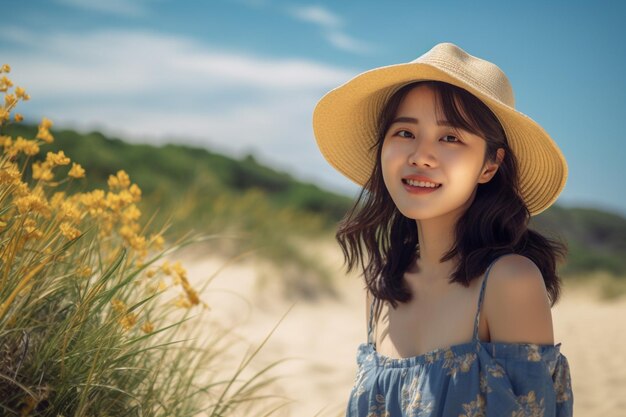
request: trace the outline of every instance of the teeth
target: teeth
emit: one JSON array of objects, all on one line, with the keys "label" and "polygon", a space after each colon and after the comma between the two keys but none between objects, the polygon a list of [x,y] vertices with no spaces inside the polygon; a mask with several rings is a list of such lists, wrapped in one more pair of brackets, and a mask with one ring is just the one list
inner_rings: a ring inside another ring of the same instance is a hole
[{"label": "teeth", "polygon": [[439,185],[434,183],[428,182],[416,181],[409,179],[404,180],[410,185],[413,186],[425,187],[434,188],[438,187]]}]

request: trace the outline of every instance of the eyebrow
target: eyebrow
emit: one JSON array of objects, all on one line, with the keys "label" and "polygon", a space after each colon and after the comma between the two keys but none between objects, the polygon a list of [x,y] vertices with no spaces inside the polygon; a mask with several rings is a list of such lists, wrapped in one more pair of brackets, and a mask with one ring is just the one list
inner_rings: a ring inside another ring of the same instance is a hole
[{"label": "eyebrow", "polygon": [[[419,124],[419,120],[417,118],[405,117],[397,117],[391,122],[390,126],[396,123],[408,123]],[[454,127],[456,127],[449,122],[444,120],[437,120],[437,125],[441,126]]]}]

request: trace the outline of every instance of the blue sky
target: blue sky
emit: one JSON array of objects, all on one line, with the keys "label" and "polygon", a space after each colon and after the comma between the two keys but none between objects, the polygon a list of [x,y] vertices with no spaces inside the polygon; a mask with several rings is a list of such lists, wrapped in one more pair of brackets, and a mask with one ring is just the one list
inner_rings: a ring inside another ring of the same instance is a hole
[{"label": "blue sky", "polygon": [[55,121],[55,127],[71,127],[82,131],[97,130],[137,143],[177,142],[198,145],[239,158],[252,152],[259,161],[353,197],[359,188],[328,165],[318,151],[312,132],[311,115],[316,102],[328,91],[367,69],[413,60],[439,42],[453,42],[471,54],[494,62],[508,75],[516,96],[516,108],[541,124],[559,145],[569,163],[569,178],[557,204],[600,207],[626,215],[626,131],[617,123],[626,117],[626,30],[623,21],[626,7],[619,1],[504,2],[500,1],[342,1],[206,0],[51,0],[3,1],[3,24],[0,28],[0,62],[12,65],[11,78],[33,97],[17,109],[33,122],[44,115]]}]

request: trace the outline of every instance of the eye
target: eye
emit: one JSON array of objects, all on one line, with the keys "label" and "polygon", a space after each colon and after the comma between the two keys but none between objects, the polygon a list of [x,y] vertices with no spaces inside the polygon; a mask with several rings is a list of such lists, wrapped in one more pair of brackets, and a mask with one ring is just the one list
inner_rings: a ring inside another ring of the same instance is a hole
[{"label": "eye", "polygon": [[456,139],[455,141],[451,142],[446,141],[449,143],[461,143],[458,137],[457,137],[453,135],[446,135],[442,137],[445,137],[443,138],[451,137]]},{"label": "eye", "polygon": [[[395,133],[395,135],[405,138],[409,138],[414,136],[413,135],[410,131],[405,130],[401,130]],[[462,143],[457,136],[448,134],[450,135],[444,135],[443,138],[447,138],[450,137],[456,139],[452,141],[444,140],[444,141],[448,143]],[[404,136],[403,132],[408,134],[408,136]]]},{"label": "eye", "polygon": [[400,133],[405,132],[412,136],[411,132],[410,132],[406,130],[401,130],[397,132],[396,135],[398,135],[402,137],[407,137],[409,136],[405,136]]}]

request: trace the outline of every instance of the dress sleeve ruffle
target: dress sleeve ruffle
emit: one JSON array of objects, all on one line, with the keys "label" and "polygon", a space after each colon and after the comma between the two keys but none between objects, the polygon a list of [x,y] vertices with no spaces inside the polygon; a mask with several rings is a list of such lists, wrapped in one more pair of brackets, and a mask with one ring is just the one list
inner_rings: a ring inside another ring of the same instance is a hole
[{"label": "dress sleeve ruffle", "polygon": [[569,365],[566,357],[560,353],[561,343],[554,345],[545,345],[517,343],[483,343],[483,348],[478,351],[480,386],[480,394],[475,398],[476,404],[462,404],[466,414],[458,417],[468,417],[473,415],[472,408],[484,410],[486,417],[506,416],[515,417],[571,417],[573,413],[573,397]]}]

